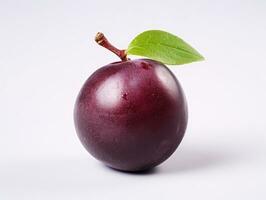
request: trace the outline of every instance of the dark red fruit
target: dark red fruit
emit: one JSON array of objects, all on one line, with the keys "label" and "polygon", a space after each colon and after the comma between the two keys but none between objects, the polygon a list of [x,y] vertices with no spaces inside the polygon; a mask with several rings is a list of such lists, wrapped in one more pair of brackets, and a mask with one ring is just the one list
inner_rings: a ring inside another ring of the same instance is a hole
[{"label": "dark red fruit", "polygon": [[140,59],[138,60],[127,60],[110,64],[103,67],[98,70],[86,81],[79,94],[75,106],[74,117],[76,130],[81,141],[84,146],[93,156],[107,165],[113,168],[126,171],[138,171],[151,168],[161,163],[165,160],[173,153],[180,143],[184,135],[187,124],[187,110],[186,101],[181,86],[175,77],[166,66],[159,62],[147,59]]}]

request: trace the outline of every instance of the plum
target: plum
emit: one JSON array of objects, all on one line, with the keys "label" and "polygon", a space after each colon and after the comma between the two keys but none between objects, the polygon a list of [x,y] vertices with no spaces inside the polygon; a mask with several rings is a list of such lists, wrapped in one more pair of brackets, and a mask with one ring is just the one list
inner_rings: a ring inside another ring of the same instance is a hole
[{"label": "plum", "polygon": [[[97,43],[111,51],[121,58],[121,61],[109,64],[100,68],[89,77],[79,92],[75,105],[74,112],[74,119],[76,131],[81,142],[86,149],[90,154],[110,167],[118,170],[134,172],[150,169],[158,165],[167,159],[176,150],[184,136],[186,130],[188,118],[187,105],[185,96],[180,84],[175,76],[163,63],[176,64],[181,64],[201,60],[204,58],[190,46],[178,37],[162,31],[147,31],[138,37],[133,41],[131,51],[136,52],[142,55],[144,49],[141,45],[149,45],[146,54],[159,59],[155,60],[147,59],[140,59],[130,60],[127,56],[127,51],[118,49],[111,44],[109,42],[102,33],[98,33],[95,39]],[[159,44],[162,50],[167,50],[169,54],[165,53],[160,57],[160,52],[156,50]],[[158,38],[161,38],[162,43],[156,43],[154,41],[158,42]],[[153,36],[153,43],[151,40]],[[159,62],[162,60],[166,62]]]}]

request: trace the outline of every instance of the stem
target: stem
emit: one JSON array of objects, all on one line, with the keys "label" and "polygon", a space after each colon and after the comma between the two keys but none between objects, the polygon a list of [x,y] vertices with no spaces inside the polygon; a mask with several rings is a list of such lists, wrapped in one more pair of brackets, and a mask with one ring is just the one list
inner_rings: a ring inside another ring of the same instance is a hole
[{"label": "stem", "polygon": [[95,37],[95,41],[100,45],[104,47],[112,52],[118,56],[123,61],[127,61],[128,59],[126,53],[126,52],[127,51],[118,49],[111,44],[104,35],[103,33],[99,32],[98,32]]}]

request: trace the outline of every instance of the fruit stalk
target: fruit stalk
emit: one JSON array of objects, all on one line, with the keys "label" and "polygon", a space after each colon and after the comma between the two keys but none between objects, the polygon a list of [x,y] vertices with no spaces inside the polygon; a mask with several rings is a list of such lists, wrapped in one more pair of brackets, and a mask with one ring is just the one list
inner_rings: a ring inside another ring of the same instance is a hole
[{"label": "fruit stalk", "polygon": [[115,54],[123,61],[127,61],[128,59],[126,53],[126,51],[125,50],[121,50],[113,46],[107,39],[103,33],[99,32],[98,32],[95,37],[95,41],[100,45],[104,47],[109,50]]}]

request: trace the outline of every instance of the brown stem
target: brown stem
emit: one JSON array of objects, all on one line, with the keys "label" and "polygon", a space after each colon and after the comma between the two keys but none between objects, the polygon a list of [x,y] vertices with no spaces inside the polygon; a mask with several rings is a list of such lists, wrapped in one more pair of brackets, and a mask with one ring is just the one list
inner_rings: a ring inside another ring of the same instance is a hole
[{"label": "brown stem", "polygon": [[103,33],[99,32],[98,32],[95,37],[95,41],[100,45],[104,47],[112,52],[118,56],[123,61],[127,61],[128,59],[126,53],[126,52],[127,51],[118,49],[111,44],[104,35]]}]

